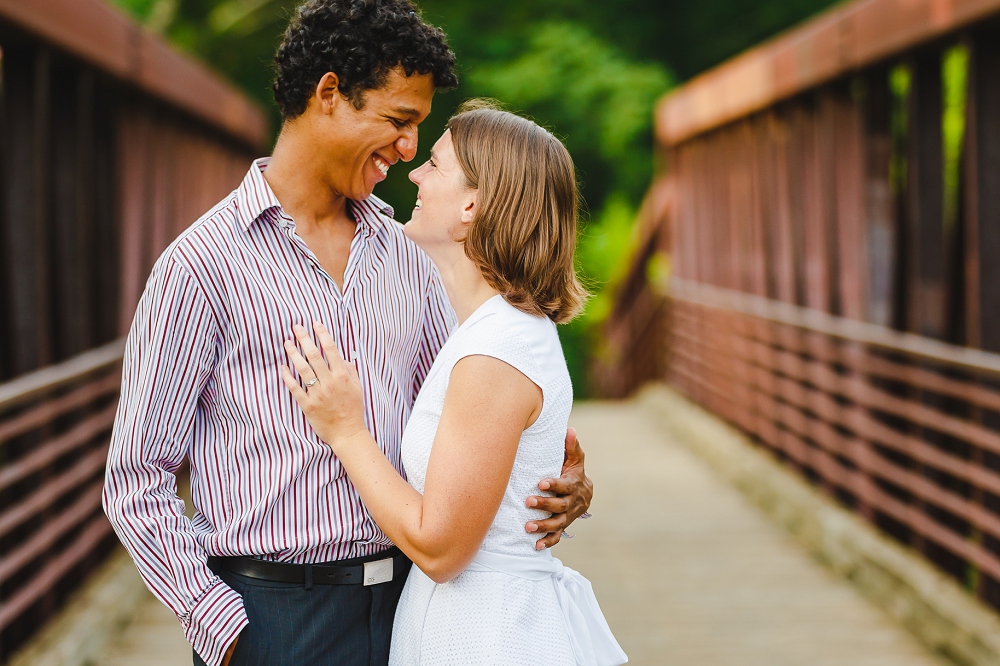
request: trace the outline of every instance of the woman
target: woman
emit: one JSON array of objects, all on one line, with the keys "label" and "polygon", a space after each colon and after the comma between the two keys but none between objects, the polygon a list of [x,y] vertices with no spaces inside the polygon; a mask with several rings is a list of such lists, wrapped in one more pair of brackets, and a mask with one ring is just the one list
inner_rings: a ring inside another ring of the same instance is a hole
[{"label": "woman", "polygon": [[377,524],[414,563],[395,614],[390,664],[619,665],[627,660],[607,626],[587,581],[545,551],[535,551],[533,538],[522,525],[547,516],[521,504],[539,478],[558,474],[563,460],[563,439],[572,403],[572,388],[555,327],[580,311],[585,295],[574,273],[577,195],[573,163],[564,146],[545,129],[516,115],[477,103],[462,108],[432,150],[431,159],[409,176],[419,187],[417,204],[405,231],[436,263],[460,324],[440,352],[418,395],[402,439],[402,458],[409,483],[388,462],[366,428],[361,388],[355,366],[343,360],[327,330],[315,325],[322,352],[302,327],[295,330],[302,354],[291,340],[285,345],[294,366],[309,388],[303,388],[287,367],[281,376],[320,437],[334,450]]}]

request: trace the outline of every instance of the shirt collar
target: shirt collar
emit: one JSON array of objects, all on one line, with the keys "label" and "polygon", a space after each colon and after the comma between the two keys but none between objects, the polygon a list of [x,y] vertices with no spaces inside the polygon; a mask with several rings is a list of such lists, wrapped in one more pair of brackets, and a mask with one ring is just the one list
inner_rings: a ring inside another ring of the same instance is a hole
[{"label": "shirt collar", "polygon": [[368,199],[358,202],[351,200],[349,203],[357,223],[361,225],[367,237],[375,235],[383,226],[386,220],[393,218],[394,212],[392,207],[374,195],[370,195]]},{"label": "shirt collar", "polygon": [[242,227],[245,231],[258,219],[268,212],[275,209],[281,210],[280,203],[264,177],[263,173],[270,161],[269,156],[255,160],[236,192],[238,205],[238,215]]},{"label": "shirt collar", "polygon": [[[272,158],[266,157],[254,161],[237,191],[238,213],[242,229],[247,230],[256,221],[272,210],[283,213],[280,203],[263,174]],[[364,228],[368,236],[374,235],[384,224],[387,219],[393,219],[394,211],[390,205],[372,194],[368,199],[359,202],[351,200],[349,204],[358,224]]]}]

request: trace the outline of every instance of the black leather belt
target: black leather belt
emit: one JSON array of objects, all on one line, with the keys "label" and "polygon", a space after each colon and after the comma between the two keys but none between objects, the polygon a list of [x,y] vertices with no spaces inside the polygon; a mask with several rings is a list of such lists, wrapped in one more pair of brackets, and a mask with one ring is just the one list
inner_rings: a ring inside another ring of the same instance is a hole
[{"label": "black leather belt", "polygon": [[217,572],[221,570],[250,578],[272,582],[277,582],[303,585],[308,588],[314,585],[374,585],[390,581],[408,572],[411,562],[398,548],[393,548],[374,555],[324,564],[297,564],[273,562],[244,557],[210,557],[208,562],[211,569]]}]

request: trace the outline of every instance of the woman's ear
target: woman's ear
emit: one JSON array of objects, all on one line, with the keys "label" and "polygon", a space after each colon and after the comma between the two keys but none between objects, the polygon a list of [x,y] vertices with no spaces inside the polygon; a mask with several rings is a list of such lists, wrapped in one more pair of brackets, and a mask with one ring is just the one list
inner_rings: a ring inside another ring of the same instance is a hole
[{"label": "woman's ear", "polygon": [[476,189],[471,191],[471,195],[467,200],[465,206],[462,211],[461,219],[462,225],[469,225],[476,215],[478,206],[478,189]]}]

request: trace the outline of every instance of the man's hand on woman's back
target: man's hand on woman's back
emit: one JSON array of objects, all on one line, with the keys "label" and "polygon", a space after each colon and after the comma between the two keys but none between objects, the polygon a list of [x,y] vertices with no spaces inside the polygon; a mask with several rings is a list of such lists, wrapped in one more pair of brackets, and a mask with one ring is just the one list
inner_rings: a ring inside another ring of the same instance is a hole
[{"label": "man's hand on woman's back", "polygon": [[537,484],[540,490],[553,493],[555,497],[530,496],[526,501],[526,506],[549,512],[553,514],[549,519],[528,522],[525,529],[530,533],[539,533],[545,535],[536,542],[536,549],[551,547],[559,542],[565,530],[573,521],[588,511],[593,495],[593,483],[585,473],[584,464],[584,453],[579,444],[575,429],[568,427],[565,441],[566,451],[561,476],[557,479],[544,479]]}]

